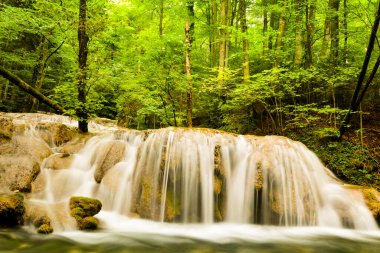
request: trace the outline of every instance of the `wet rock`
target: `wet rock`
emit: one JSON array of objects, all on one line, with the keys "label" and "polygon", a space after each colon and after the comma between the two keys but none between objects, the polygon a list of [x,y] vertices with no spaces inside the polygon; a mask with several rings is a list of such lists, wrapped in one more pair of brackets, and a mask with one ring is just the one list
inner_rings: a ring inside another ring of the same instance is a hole
[{"label": "wet rock", "polygon": [[45,168],[47,168],[55,170],[68,169],[70,166],[73,160],[74,156],[71,155],[67,153],[62,153],[64,154],[56,154],[49,157],[45,162]]},{"label": "wet rock", "polygon": [[48,234],[53,233],[53,229],[51,225],[49,224],[45,224],[41,225],[41,226],[37,228],[37,233],[42,234]]},{"label": "wet rock", "polygon": [[380,194],[376,189],[372,188],[366,188],[368,189],[363,189],[362,192],[365,202],[367,206],[371,212],[378,224],[380,224]]},{"label": "wet rock", "polygon": [[39,123],[37,126],[37,129],[42,139],[44,139],[46,143],[50,144],[48,145],[60,146],[63,144],[68,142],[78,135],[76,129],[60,123],[56,123],[47,122],[43,123]]},{"label": "wet rock", "polygon": [[37,232],[43,234],[53,233],[53,229],[51,225],[51,221],[48,215],[47,210],[45,206],[35,205],[30,203],[26,203],[26,211],[24,217],[26,223],[28,224],[32,224],[37,228]]},{"label": "wet rock", "polygon": [[70,202],[70,208],[71,210],[77,208],[79,208],[83,210],[83,216],[81,216],[81,218],[89,216],[93,216],[97,214],[101,210],[102,206],[102,204],[99,200],[91,198],[83,197],[71,197]]},{"label": "wet rock", "polygon": [[0,144],[7,141],[11,140],[13,134],[14,128],[14,126],[11,118],[5,117],[0,117]]},{"label": "wet rock", "polygon": [[125,143],[120,141],[110,141],[110,142],[103,146],[101,152],[97,152],[98,156],[95,161],[96,165],[96,169],[94,175],[95,181],[99,183],[101,182],[104,176],[109,169],[110,169],[123,158],[125,147]]},{"label": "wet rock", "polygon": [[13,227],[17,226],[22,225],[24,221],[23,219],[24,211],[25,213],[24,196],[20,193],[16,193],[14,194],[1,194],[0,197],[0,227]]},{"label": "wet rock", "polygon": [[70,213],[72,217],[74,217],[77,222],[78,227],[82,230],[93,230],[97,228],[98,224],[98,220],[94,217],[93,216],[97,214],[101,209],[102,205],[100,201],[96,199],[84,197],[71,197],[70,202],[70,208],[71,212]]},{"label": "wet rock", "polygon": [[79,152],[85,145],[87,141],[91,136],[90,134],[85,134],[87,135],[80,135],[74,138],[70,141],[62,145],[56,149],[57,151],[58,152],[68,154],[75,154]]},{"label": "wet rock", "polygon": [[97,229],[99,221],[98,223],[98,221],[95,217],[89,216],[90,217],[86,217],[80,220],[79,220],[78,224],[80,229],[83,230],[93,230]]},{"label": "wet rock", "polygon": [[42,139],[29,136],[17,136],[12,137],[11,141],[6,143],[0,144],[0,190],[4,191],[9,190],[13,191],[18,190],[22,192],[31,192],[31,184],[40,171],[40,166],[44,158],[48,157],[52,153],[49,147]]}]

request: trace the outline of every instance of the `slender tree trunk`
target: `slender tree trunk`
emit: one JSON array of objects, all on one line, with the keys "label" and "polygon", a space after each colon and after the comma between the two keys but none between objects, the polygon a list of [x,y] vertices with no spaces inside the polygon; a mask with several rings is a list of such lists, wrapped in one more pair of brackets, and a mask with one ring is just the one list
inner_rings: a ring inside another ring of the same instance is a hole
[{"label": "slender tree trunk", "polygon": [[276,49],[282,49],[283,45],[283,40],[285,35],[286,27],[286,20],[287,4],[287,0],[285,0],[283,1],[282,10],[280,15],[279,22],[278,35],[276,41]]},{"label": "slender tree trunk", "polygon": [[226,59],[228,58],[227,51],[227,46],[228,46],[227,42],[228,32],[227,34],[228,18],[227,19],[228,11],[228,1],[230,0],[220,0],[220,15],[219,44],[219,62],[218,79],[218,83],[220,93],[223,87],[225,76],[225,69],[227,65]]},{"label": "slender tree trunk", "polygon": [[[193,89],[192,83],[191,72],[190,57],[190,53],[192,48],[192,44],[194,40],[194,26],[195,28],[194,19],[194,1],[188,1],[187,5],[188,11],[188,18],[186,19],[185,34],[186,42],[185,40],[186,46],[186,52],[185,56],[186,60],[186,66],[187,88],[187,119],[188,127],[192,127],[192,102],[193,104],[192,96],[193,98],[193,93],[192,89]],[[190,20],[190,25],[189,22],[189,18]]]},{"label": "slender tree trunk", "polygon": [[218,38],[217,31],[217,4],[216,0],[211,0],[211,15],[210,19],[211,27],[211,39],[210,45],[211,43],[210,52],[210,64],[211,68],[213,68],[217,66],[217,53],[218,49],[217,36]]},{"label": "slender tree trunk", "polygon": [[347,21],[348,15],[347,0],[343,0],[343,9],[344,7],[343,14],[343,20],[344,38],[344,43],[343,56],[343,60],[346,65],[348,62],[348,23]]},{"label": "slender tree trunk", "polygon": [[37,90],[15,75],[5,69],[1,67],[0,68],[0,75],[7,79],[14,84],[29,94],[33,96],[38,99],[41,103],[43,103],[60,113],[65,113],[65,109],[59,105],[54,101],[50,99]]},{"label": "slender tree trunk", "polygon": [[304,1],[302,0],[295,0],[295,23],[296,21],[295,28],[295,51],[294,62],[296,66],[301,66],[302,62],[303,52],[302,39],[303,41],[303,29],[302,20],[303,8]]},{"label": "slender tree trunk", "polygon": [[[48,40],[46,36],[42,36],[39,51],[39,58],[36,65],[35,65],[32,78],[32,85],[38,90],[40,90],[45,76],[45,69],[46,63],[48,56]],[[38,105],[38,100],[32,96],[28,97],[27,107],[27,111],[31,112],[36,110]]]},{"label": "slender tree trunk", "polygon": [[335,0],[329,0],[328,6],[325,19],[324,30],[324,35],[322,43],[321,52],[320,54],[321,58],[325,58],[326,57],[328,45],[331,37],[331,18],[333,10],[332,9],[332,5]]},{"label": "slender tree trunk", "polygon": [[79,64],[78,83],[78,100],[79,104],[76,111],[78,118],[78,126],[80,131],[85,133],[88,132],[88,112],[86,102],[86,86],[87,70],[87,66],[88,46],[89,38],[86,32],[87,12],[87,0],[80,0],[79,13],[78,33],[79,51],[79,58],[78,60]]},{"label": "slender tree trunk", "polygon": [[159,34],[161,38],[163,35],[163,26],[164,10],[164,0],[160,0],[159,13]]},{"label": "slender tree trunk", "polygon": [[268,4],[267,0],[263,0],[262,2],[263,8],[263,54],[265,54],[268,48],[268,45],[269,41],[267,37],[268,29]]},{"label": "slender tree trunk", "polygon": [[277,0],[267,0],[270,1],[271,7],[270,17],[270,21],[269,23],[271,28],[271,32],[269,33],[268,42],[268,49],[271,50],[273,49],[273,32],[277,30],[278,30],[279,22],[279,14],[273,6],[277,4]]},{"label": "slender tree trunk", "polygon": [[243,80],[244,82],[248,82],[250,77],[249,68],[249,42],[247,36],[247,22],[246,18],[247,4],[247,0],[240,0],[239,4],[240,20],[241,30],[243,38],[243,67],[242,65],[243,71]]},{"label": "slender tree trunk", "polygon": [[338,63],[339,47],[339,10],[340,0],[331,0],[331,7],[332,11],[331,18],[331,42],[330,57],[330,61],[333,67],[336,67]]},{"label": "slender tree trunk", "polygon": [[313,39],[315,31],[315,22],[316,4],[316,0],[309,0],[309,2],[307,6],[306,7],[306,33],[307,31],[306,38],[306,42],[305,49],[306,53],[305,58],[306,56],[306,60],[305,64],[307,68],[311,67],[313,63],[312,49],[313,43]]},{"label": "slender tree trunk", "polygon": [[[278,33],[276,41],[276,49],[278,55],[282,50],[283,48],[283,41],[285,36],[286,26],[286,17],[288,4],[288,0],[283,0],[282,4],[282,8],[279,20],[279,24]],[[276,61],[275,65],[277,66],[280,64],[281,60],[279,55],[276,56]]]},{"label": "slender tree trunk", "polygon": [[[351,119],[352,114],[357,108],[361,101],[358,99],[361,88],[366,74],[373,49],[376,38],[377,31],[379,27],[380,19],[380,5],[379,3],[374,24],[371,33],[366,53],[356,87],[351,100],[350,107],[347,113],[339,130],[339,139],[341,140],[343,136],[347,129],[349,123]],[[373,77],[377,70],[376,64],[372,72]],[[364,94],[362,91],[361,100],[364,96]],[[379,58],[376,63],[380,62]],[[363,90],[366,91],[366,88]]]},{"label": "slender tree trunk", "polygon": [[186,38],[186,67],[187,87],[187,119],[188,127],[192,127],[192,83],[191,76],[190,59],[191,41],[190,32],[190,28],[188,19],[186,19],[186,26],[185,30]]}]

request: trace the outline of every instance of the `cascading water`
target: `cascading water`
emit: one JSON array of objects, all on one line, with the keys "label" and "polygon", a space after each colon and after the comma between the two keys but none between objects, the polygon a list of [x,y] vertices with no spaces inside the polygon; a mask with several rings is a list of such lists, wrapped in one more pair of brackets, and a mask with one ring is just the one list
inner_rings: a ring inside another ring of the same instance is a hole
[{"label": "cascading water", "polygon": [[[121,220],[138,217],[155,221],[181,223],[204,223],[208,224],[216,222],[289,226],[310,226],[343,227],[359,229],[377,229],[376,223],[360,198],[353,198],[321,163],[316,156],[302,144],[282,137],[269,136],[265,137],[237,136],[221,132],[203,129],[168,128],[141,132],[135,131],[118,132],[92,137],[81,151],[74,155],[71,165],[64,169],[54,170],[44,163],[38,181],[45,182],[29,201],[45,206],[67,206],[70,196],[85,196],[99,199],[103,204],[103,208],[99,216],[104,228],[117,226]],[[75,224],[68,225],[65,219],[51,217],[56,230],[73,229]],[[54,213],[54,208],[48,214]]]}]

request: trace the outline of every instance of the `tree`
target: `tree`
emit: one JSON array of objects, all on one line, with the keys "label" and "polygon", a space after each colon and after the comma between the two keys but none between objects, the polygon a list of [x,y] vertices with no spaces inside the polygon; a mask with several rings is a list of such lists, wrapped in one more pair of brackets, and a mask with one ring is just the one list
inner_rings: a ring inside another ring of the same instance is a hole
[{"label": "tree", "polygon": [[250,77],[249,68],[249,42],[247,36],[247,23],[246,16],[247,4],[247,0],[240,0],[239,3],[239,8],[240,23],[242,35],[243,45],[243,67],[242,65],[243,71],[243,78],[244,82],[248,82]]},{"label": "tree", "polygon": [[367,83],[362,91],[361,95],[359,96],[366,74],[370,60],[373,50],[380,21],[380,5],[379,3],[376,15],[374,24],[372,28],[365,57],[363,63],[358,79],[356,87],[351,100],[350,107],[343,121],[339,130],[339,139],[341,140],[348,127],[348,125],[351,119],[352,114],[356,111],[364,97],[366,91],[373,78],[376,73],[380,63],[380,58],[378,58],[370,76],[368,79]]},{"label": "tree", "polygon": [[[188,127],[192,127],[193,123],[192,122],[192,108],[193,98],[192,100],[193,93],[192,89],[193,89],[191,74],[190,55],[191,50],[192,42],[194,39],[194,1],[188,1],[187,6],[188,12],[188,16],[186,19],[185,31],[186,45],[186,51],[185,55],[186,59],[186,70],[187,90],[188,88],[187,95],[187,123]],[[191,20],[189,25],[189,19]]]},{"label": "tree", "polygon": [[78,61],[79,65],[78,66],[78,99],[79,103],[77,107],[76,114],[78,118],[78,126],[80,131],[84,133],[88,132],[88,114],[86,100],[86,96],[87,88],[86,90],[87,68],[88,46],[89,38],[86,32],[87,10],[87,0],[80,0],[79,9],[78,35],[79,48]]}]

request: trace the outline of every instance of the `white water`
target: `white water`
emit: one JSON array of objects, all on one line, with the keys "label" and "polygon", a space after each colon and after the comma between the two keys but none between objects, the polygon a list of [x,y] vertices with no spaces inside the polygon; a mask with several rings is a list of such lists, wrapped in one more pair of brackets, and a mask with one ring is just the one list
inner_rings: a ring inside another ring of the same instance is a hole
[{"label": "white water", "polygon": [[[101,227],[116,230],[123,230],[127,226],[143,224],[138,222],[130,222],[136,217],[161,222],[189,224],[212,224],[220,221],[231,224],[253,224],[283,226],[312,226],[336,228],[352,228],[364,230],[377,229],[377,225],[361,199],[352,197],[320,162],[317,157],[302,144],[282,137],[269,136],[265,137],[235,136],[221,132],[202,129],[183,129],[167,128],[143,132],[133,131],[111,133],[91,138],[80,152],[76,154],[70,167],[62,170],[43,168],[40,176],[45,178],[45,187],[43,191],[35,194],[30,201],[41,203],[48,209],[59,204],[63,205],[69,216],[68,201],[71,196],[85,196],[99,199],[103,204],[102,211],[97,216],[101,222]],[[75,222],[67,222],[70,217],[64,219],[53,214],[51,218],[56,231],[75,229]],[[109,168],[99,184],[94,180],[100,168]],[[55,213],[51,209],[48,214]]]}]

